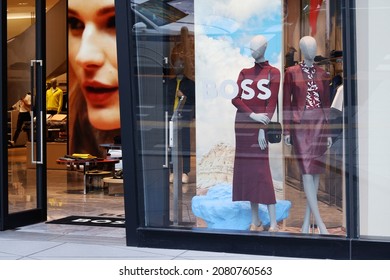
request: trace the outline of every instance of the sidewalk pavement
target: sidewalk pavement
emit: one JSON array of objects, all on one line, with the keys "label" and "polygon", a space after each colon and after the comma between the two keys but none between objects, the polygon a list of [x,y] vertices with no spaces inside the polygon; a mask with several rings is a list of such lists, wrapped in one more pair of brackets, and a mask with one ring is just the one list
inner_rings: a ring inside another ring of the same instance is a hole
[{"label": "sidewalk pavement", "polygon": [[[47,233],[15,229],[0,232],[0,260],[237,260],[281,260],[290,258],[224,253],[201,251],[147,248],[131,247],[125,245],[125,237],[98,236],[78,235],[71,231],[59,233]],[[76,226],[80,228],[84,226]]]}]

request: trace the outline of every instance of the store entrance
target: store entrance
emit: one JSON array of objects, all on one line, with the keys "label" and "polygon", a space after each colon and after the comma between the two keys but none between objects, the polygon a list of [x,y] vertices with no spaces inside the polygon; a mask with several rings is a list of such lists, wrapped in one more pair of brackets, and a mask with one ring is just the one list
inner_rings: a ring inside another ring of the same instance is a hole
[{"label": "store entrance", "polygon": [[[2,36],[2,63],[1,87],[2,105],[2,117],[1,127],[3,151],[7,151],[7,146],[12,148],[27,142],[34,143],[29,150],[30,154],[29,161],[34,168],[24,173],[27,154],[27,148],[22,154],[12,149],[1,158],[2,175],[1,194],[1,221],[0,228],[3,230],[46,220],[47,209],[46,200],[46,165],[45,128],[45,103],[43,93],[45,72],[45,36],[44,32],[46,19],[44,1],[32,1],[28,8],[30,13],[25,9],[18,9],[21,3],[11,0],[1,2],[1,18],[7,18],[6,24],[1,25],[1,34],[7,34],[7,38]],[[14,22],[21,18],[25,19],[24,25],[18,25]],[[25,30],[19,30],[23,26]]]},{"label": "store entrance", "polygon": [[[107,137],[95,145],[96,151],[91,152],[76,148],[71,143],[77,133],[72,133],[76,117],[73,113],[79,109],[74,100],[69,100],[71,89],[74,85],[68,73],[68,55],[67,0],[34,1],[21,7],[19,2],[12,0],[1,3],[2,15],[7,14],[7,25],[0,26],[7,29],[7,45],[3,39],[2,43],[8,50],[4,61],[8,60],[8,66],[2,76],[2,91],[6,97],[2,102],[2,110],[6,110],[8,115],[7,122],[2,122],[1,134],[8,131],[8,135],[4,135],[3,150],[7,156],[2,158],[3,174],[8,174],[8,178],[4,176],[1,186],[1,230],[25,226],[23,229],[38,231],[58,231],[57,224],[38,224],[45,221],[50,222],[72,217],[87,219],[118,220],[124,219],[123,181],[117,171],[121,169],[121,148],[117,137]],[[48,112],[47,90],[62,93],[62,103],[56,112]],[[91,139],[93,134],[89,133],[83,141],[93,146]],[[24,108],[23,99],[27,104],[31,99],[31,106]],[[68,232],[74,229],[61,227]],[[114,131],[116,136],[119,129]]]}]

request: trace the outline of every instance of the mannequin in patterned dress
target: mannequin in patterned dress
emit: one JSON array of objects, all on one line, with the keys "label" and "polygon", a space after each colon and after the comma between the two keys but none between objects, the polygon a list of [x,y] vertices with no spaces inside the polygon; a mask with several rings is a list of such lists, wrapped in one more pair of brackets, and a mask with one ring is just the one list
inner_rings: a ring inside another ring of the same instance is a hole
[{"label": "mannequin in patterned dress", "polygon": [[[326,130],[323,124],[327,124],[327,111],[330,106],[329,78],[327,73],[318,66],[313,65],[317,50],[317,45],[314,37],[306,36],[300,39],[300,48],[305,60],[301,64],[287,68],[284,81],[283,96],[284,141],[286,145],[293,145],[293,150],[298,161],[302,173],[303,185],[307,201],[303,224],[301,230],[304,233],[309,233],[310,225],[310,214],[312,213],[316,222],[318,229],[321,234],[328,234],[328,231],[320,215],[317,198],[317,194],[319,186],[320,174],[324,172],[323,161],[323,154],[332,144],[332,138],[327,136]],[[295,124],[295,128],[290,128],[291,123]]]}]

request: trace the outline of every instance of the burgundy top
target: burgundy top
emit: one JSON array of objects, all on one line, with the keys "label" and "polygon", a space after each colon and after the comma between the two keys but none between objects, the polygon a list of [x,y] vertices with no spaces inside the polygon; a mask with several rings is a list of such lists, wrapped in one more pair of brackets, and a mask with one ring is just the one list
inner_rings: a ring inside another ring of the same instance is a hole
[{"label": "burgundy top", "polygon": [[[254,67],[242,70],[239,75],[237,82],[239,89],[239,91],[236,97],[232,99],[232,104],[236,107],[238,112],[241,116],[243,122],[246,118],[250,122],[254,122],[249,116],[252,112],[257,113],[267,113],[270,120],[271,119],[275,111],[280,84],[280,71],[276,68],[272,66],[267,61],[260,63],[255,63]],[[257,82],[263,79],[270,79],[269,85],[264,85],[271,91],[271,95],[267,100],[260,99],[266,97],[266,93],[259,91]],[[254,97],[248,100],[244,98],[250,95],[249,91],[244,91],[242,87],[242,82],[247,79],[254,81],[248,86],[254,93]],[[259,127],[263,124],[259,123]],[[258,98],[259,95],[262,98]]]}]

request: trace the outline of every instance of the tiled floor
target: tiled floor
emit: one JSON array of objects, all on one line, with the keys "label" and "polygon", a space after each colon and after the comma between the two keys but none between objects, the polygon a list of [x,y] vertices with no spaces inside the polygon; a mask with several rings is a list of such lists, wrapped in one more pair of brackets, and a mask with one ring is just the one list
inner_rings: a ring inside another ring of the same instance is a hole
[{"label": "tiled floor", "polygon": [[131,247],[125,245],[124,229],[110,229],[85,226],[51,225],[42,223],[14,230],[0,232],[0,260],[89,260],[93,259],[102,260],[122,260],[126,259],[139,260],[233,260],[237,259],[244,260],[277,260],[290,259],[292,258],[238,254],[184,250],[162,249]]},{"label": "tiled floor", "polygon": [[[41,223],[0,233],[0,259],[217,259],[233,259],[237,258],[260,259],[276,259],[273,257],[180,250],[169,250],[127,247],[125,243],[125,230],[121,228],[115,228],[84,226],[76,226]],[[102,191],[92,192],[85,195],[73,190],[82,188],[83,176],[74,171],[70,172],[66,170],[48,170],[48,221],[72,215],[87,216],[124,216],[124,196],[109,196]],[[33,187],[35,179],[35,170],[26,168],[25,160],[26,148],[14,148],[9,150],[11,169],[9,173],[9,181],[13,182],[10,208],[16,210],[35,203],[33,195],[26,200],[26,196]],[[300,222],[304,208],[304,194],[290,187],[285,191],[294,206],[288,221],[280,225],[283,232],[299,232]],[[335,207],[320,203],[320,208],[325,223],[333,226],[329,228],[330,234],[345,235],[342,229],[342,212]],[[195,182],[184,186],[183,220],[195,224],[196,219],[191,212],[191,199],[195,194]]]}]

